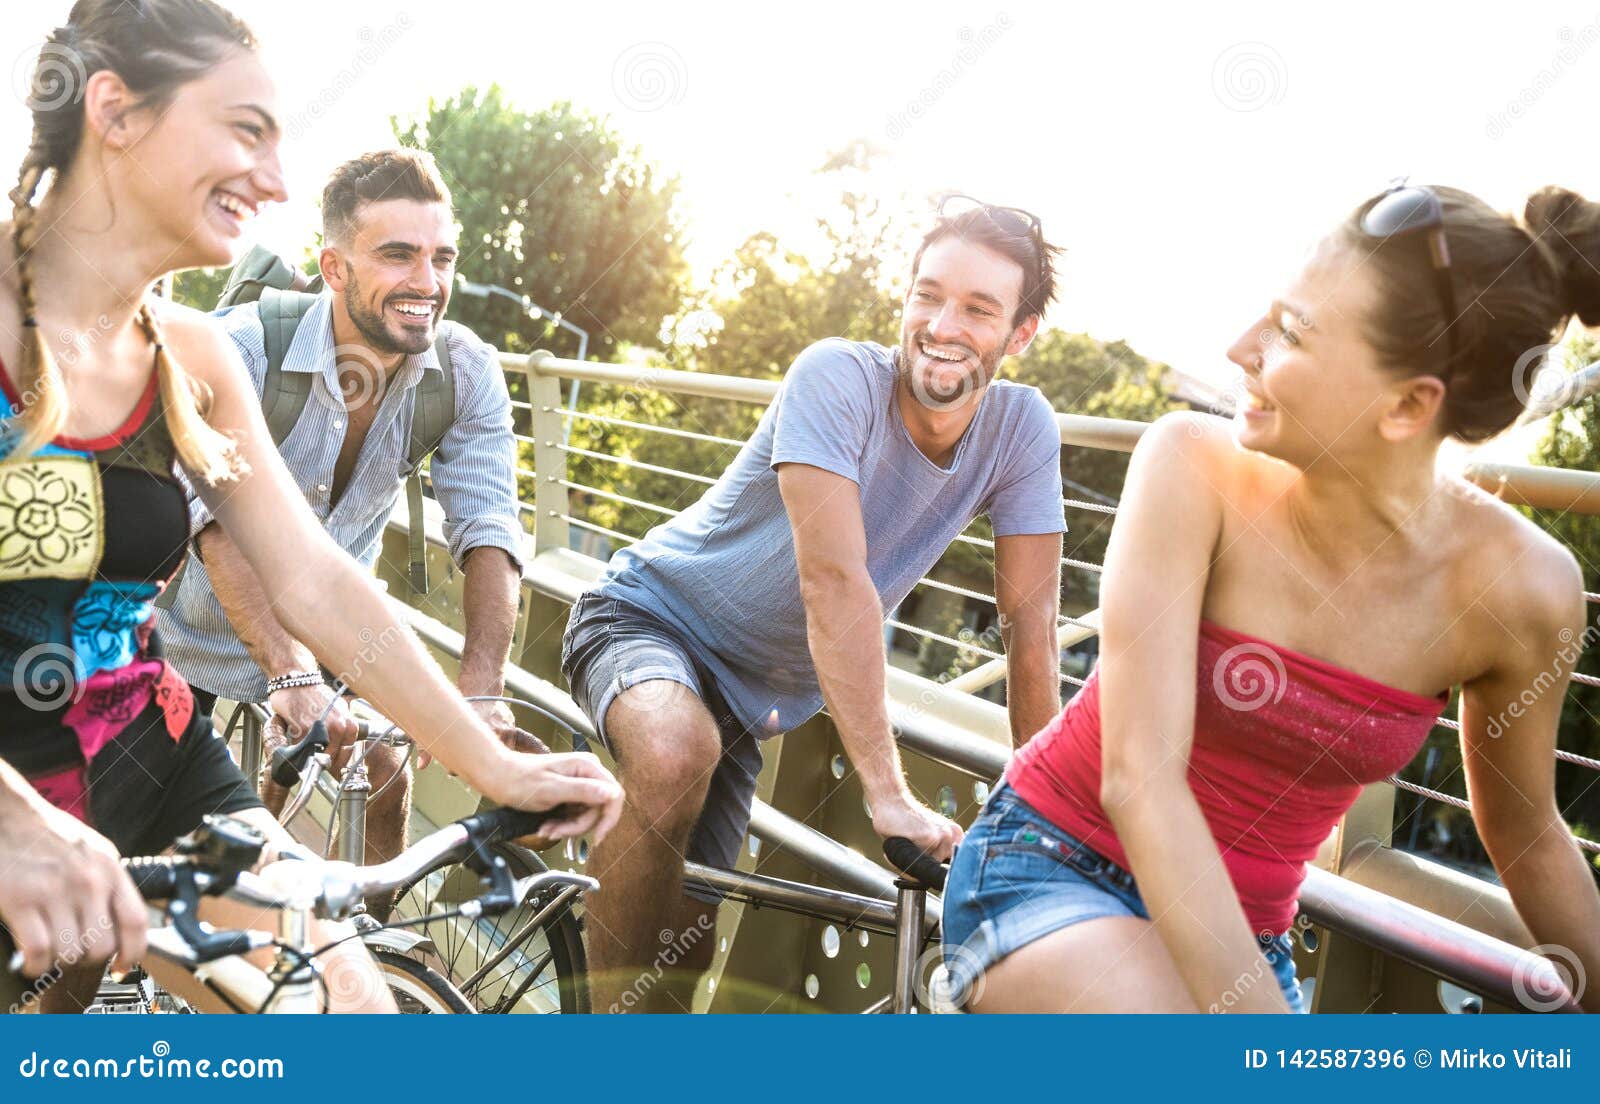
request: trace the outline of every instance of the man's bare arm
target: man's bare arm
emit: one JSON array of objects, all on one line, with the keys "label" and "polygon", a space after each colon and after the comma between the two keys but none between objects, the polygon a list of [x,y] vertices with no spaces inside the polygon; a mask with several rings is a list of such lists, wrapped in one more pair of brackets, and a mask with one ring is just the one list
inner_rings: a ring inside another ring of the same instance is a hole
[{"label": "man's bare arm", "polygon": [[999,622],[1007,663],[1007,700],[1013,747],[1020,747],[1052,720],[1061,710],[1058,637],[1061,534],[1007,535],[996,539],[995,587]]},{"label": "man's bare arm", "polygon": [[[518,612],[521,575],[516,562],[501,548],[486,545],[470,550],[463,562],[465,573],[463,606],[465,625],[462,659],[457,684],[464,696],[498,696],[504,693],[504,667],[508,659]],[[480,715],[504,739],[516,731],[517,726],[509,708],[503,703],[473,702]]]},{"label": "man's bare arm", "polygon": [[214,592],[240,640],[260,668],[269,677],[292,671],[315,671],[319,669],[315,656],[282,625],[273,612],[268,598],[243,555],[218,524],[213,522],[202,530],[196,541]]},{"label": "man's bare arm", "polygon": [[920,804],[906,785],[887,710],[881,601],[866,567],[866,543],[858,487],[851,480],[808,464],[783,464],[778,468],[780,489],[792,528],[811,653],[825,701],[849,757],[858,772],[873,815],[873,827],[881,836],[905,836],[939,857],[948,857],[961,835],[959,827]]}]

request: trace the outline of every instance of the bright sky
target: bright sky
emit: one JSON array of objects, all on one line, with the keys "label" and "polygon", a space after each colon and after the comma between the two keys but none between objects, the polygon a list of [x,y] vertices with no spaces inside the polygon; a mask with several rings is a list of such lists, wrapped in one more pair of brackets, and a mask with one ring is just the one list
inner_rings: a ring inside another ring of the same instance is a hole
[{"label": "bright sky", "polygon": [[[288,250],[308,239],[324,174],[347,155],[393,143],[388,114],[413,111],[469,82],[499,81],[516,103],[534,109],[565,97],[605,115],[666,168],[682,175],[697,268],[709,270],[751,232],[798,230],[808,213],[807,179],[831,149],[864,135],[891,155],[876,184],[888,195],[957,189],[1040,213],[1049,236],[1069,249],[1055,325],[1116,339],[1204,378],[1227,379],[1226,344],[1259,312],[1308,246],[1346,210],[1395,175],[1468,187],[1499,207],[1519,209],[1528,191],[1552,182],[1600,197],[1600,164],[1594,142],[1600,102],[1600,4],[1463,5],[1410,3],[1137,5],[919,2],[915,7],[818,0],[795,6],[682,3],[532,4],[463,0],[442,3],[239,0],[234,5],[264,39],[294,136],[286,150],[292,203],[261,219],[260,238]],[[67,0],[49,0],[13,14],[13,37],[43,38],[48,11],[65,18]],[[15,95],[0,108],[0,149],[21,157],[27,116]]]}]

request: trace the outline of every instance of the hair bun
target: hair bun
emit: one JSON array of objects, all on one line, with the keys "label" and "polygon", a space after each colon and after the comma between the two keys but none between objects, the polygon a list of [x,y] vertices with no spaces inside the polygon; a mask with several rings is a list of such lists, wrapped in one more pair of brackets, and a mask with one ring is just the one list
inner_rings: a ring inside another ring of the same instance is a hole
[{"label": "hair bun", "polygon": [[1585,326],[1600,325],[1600,259],[1600,206],[1572,190],[1548,186],[1530,196],[1525,207],[1524,221],[1556,266],[1560,282],[1564,313],[1577,315]]}]

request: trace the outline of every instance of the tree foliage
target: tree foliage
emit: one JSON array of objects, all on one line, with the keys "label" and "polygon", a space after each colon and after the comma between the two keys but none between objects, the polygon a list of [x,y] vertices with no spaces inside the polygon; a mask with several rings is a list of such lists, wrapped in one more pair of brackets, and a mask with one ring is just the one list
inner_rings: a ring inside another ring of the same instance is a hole
[{"label": "tree foliage", "polygon": [[[849,173],[859,168],[860,149],[831,159],[824,176],[843,170],[839,196],[817,220],[817,249],[804,253],[766,232],[749,237],[704,291],[690,299],[664,330],[660,354],[640,354],[640,380],[660,367],[777,381],[803,348],[824,337],[838,336],[893,345],[899,340],[903,296],[917,232],[905,210],[849,187]],[[574,442],[589,450],[714,478],[729,464],[760,418],[762,407],[693,397],[659,395],[647,388],[586,388],[581,407],[614,422],[577,421]],[[1174,406],[1162,382],[1166,367],[1141,356],[1123,342],[1102,342],[1084,335],[1046,331],[1026,354],[1006,364],[1006,376],[1040,388],[1058,411],[1150,421]],[[601,460],[574,456],[570,475],[581,484],[679,510],[705,491],[703,483]],[[1114,502],[1120,493],[1128,456],[1099,449],[1067,448],[1062,455],[1070,498]],[[945,635],[981,635],[993,624],[993,608],[919,587],[908,600],[905,615]],[[992,593],[992,555],[980,545],[958,541],[930,573],[937,580]],[[604,497],[579,497],[584,517],[632,536],[665,519],[662,514]],[[1111,521],[1103,512],[1069,511],[1068,556],[1100,563]],[[918,663],[929,674],[981,663],[981,652],[922,642]],[[1069,568],[1062,579],[1066,611],[1083,612],[1097,604],[1097,575]],[[721,437],[722,444],[616,426],[619,419]],[[969,533],[980,540],[993,539],[988,523],[980,518]],[[997,639],[984,646],[999,651]]]},{"label": "tree foliage", "polygon": [[[687,276],[682,219],[675,206],[678,180],[664,174],[602,119],[564,102],[530,113],[508,103],[497,85],[484,89],[469,87],[443,101],[432,100],[418,117],[391,121],[400,144],[431,151],[452,193],[461,227],[460,273],[473,282],[502,286],[590,333],[589,355],[610,360],[628,343],[654,342],[664,317],[678,308]],[[547,345],[569,357],[577,353],[574,336],[527,316],[513,302],[456,295],[450,314],[504,351],[521,352]]]},{"label": "tree foliage", "polygon": [[[1600,396],[1591,396],[1550,419],[1549,430],[1534,452],[1534,461],[1542,465],[1593,472],[1600,469]],[[1600,517],[1568,511],[1530,510],[1535,521],[1575,553],[1582,571],[1586,592],[1600,592]],[[1594,758],[1600,758],[1600,688],[1573,683],[1564,708],[1558,742],[1561,748]],[[1600,835],[1600,791],[1592,771],[1563,763],[1558,770],[1558,793],[1570,821],[1587,826],[1587,830]],[[1573,364],[1592,364],[1600,354],[1600,342],[1585,334],[1570,344],[1567,360]],[[1587,675],[1600,677],[1600,659],[1592,648],[1579,659],[1576,670]],[[1597,607],[1588,606],[1592,621]]]}]

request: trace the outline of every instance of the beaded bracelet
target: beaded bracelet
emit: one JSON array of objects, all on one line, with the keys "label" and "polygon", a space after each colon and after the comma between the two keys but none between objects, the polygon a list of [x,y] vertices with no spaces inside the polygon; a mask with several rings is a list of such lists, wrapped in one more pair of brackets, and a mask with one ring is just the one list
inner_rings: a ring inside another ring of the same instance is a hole
[{"label": "beaded bracelet", "polygon": [[272,677],[268,681],[268,690],[270,694],[280,690],[323,685],[323,678],[319,672],[305,671],[292,671],[284,674]]}]

